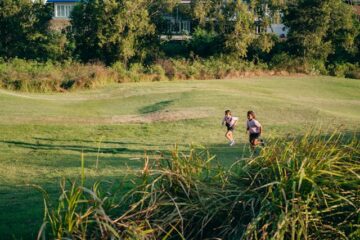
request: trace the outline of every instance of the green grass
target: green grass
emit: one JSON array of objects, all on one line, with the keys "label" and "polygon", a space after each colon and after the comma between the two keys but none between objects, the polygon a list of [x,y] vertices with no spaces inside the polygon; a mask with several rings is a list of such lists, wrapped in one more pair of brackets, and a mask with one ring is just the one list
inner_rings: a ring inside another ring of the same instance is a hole
[{"label": "green grass", "polygon": [[[0,90],[0,233],[5,238],[15,238],[34,239],[42,221],[43,209],[42,195],[25,184],[38,184],[54,195],[59,193],[59,180],[63,177],[73,178],[79,176],[81,152],[85,155],[86,174],[88,182],[98,179],[113,179],[133,173],[143,165],[141,158],[145,151],[152,154],[171,149],[176,142],[182,150],[190,143],[206,145],[224,164],[230,164],[244,155],[248,154],[244,128],[246,110],[254,110],[265,129],[264,138],[304,133],[312,126],[322,127],[326,131],[337,129],[353,132],[360,131],[360,81],[327,77],[310,77],[261,78],[230,80],[135,83],[108,86],[102,89],[58,94],[27,94]],[[239,144],[234,148],[227,147],[224,135],[224,130],[220,125],[224,110],[229,108],[242,119],[235,134]],[[97,159],[99,160],[99,169],[95,170]]]}]

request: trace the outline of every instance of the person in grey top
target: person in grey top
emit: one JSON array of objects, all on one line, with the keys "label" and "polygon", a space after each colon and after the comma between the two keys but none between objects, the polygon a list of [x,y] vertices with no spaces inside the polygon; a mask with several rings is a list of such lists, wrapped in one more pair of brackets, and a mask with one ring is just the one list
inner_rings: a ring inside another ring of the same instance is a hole
[{"label": "person in grey top", "polygon": [[263,145],[263,141],[259,139],[261,135],[263,128],[262,130],[262,126],[259,121],[256,120],[256,116],[254,112],[252,111],[248,111],[247,113],[247,117],[248,119],[246,125],[246,133],[249,133],[249,141],[251,145],[251,148],[254,150],[256,146],[260,144]]}]

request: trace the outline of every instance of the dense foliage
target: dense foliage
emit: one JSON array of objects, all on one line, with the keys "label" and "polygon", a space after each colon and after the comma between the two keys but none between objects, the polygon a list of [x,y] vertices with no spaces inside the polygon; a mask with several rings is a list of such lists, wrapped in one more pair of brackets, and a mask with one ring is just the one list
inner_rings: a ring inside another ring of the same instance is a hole
[{"label": "dense foliage", "polygon": [[53,32],[49,29],[49,22],[52,17],[52,11],[50,5],[46,5],[39,3],[33,3],[27,0],[2,0],[0,4],[0,57],[9,58],[17,57],[29,59],[47,60],[48,59],[58,59],[62,57],[63,53],[61,47],[61,38],[59,33]]},{"label": "dense foliage", "polygon": [[150,22],[149,14],[146,7],[147,1],[143,0],[104,1],[93,0],[89,1],[84,1],[77,6],[73,11],[71,32],[75,40],[76,52],[82,61],[99,60],[108,64],[117,61],[123,61],[126,65],[130,58],[137,57],[143,60],[145,47],[144,42],[146,38],[154,33],[154,27]]},{"label": "dense foliage", "polygon": [[[234,1],[212,0],[206,1],[194,0],[189,4],[182,4],[177,0],[113,0],[109,1],[99,0],[81,1],[74,9],[71,16],[71,27],[63,29],[62,32],[54,31],[49,28],[52,10],[51,6],[25,0],[5,0],[0,2],[0,56],[6,59],[14,57],[41,60],[80,61],[84,63],[101,62],[108,66],[121,61],[125,68],[130,68],[131,64],[136,63],[147,65],[172,57],[190,59],[216,57],[225,55],[233,57],[235,61],[240,60],[251,61],[255,63],[265,63],[271,68],[281,68],[308,73],[316,72],[344,76],[341,69],[348,68],[344,71],[346,76],[355,75],[359,68],[360,28],[359,20],[352,7],[341,0],[295,0],[291,1],[277,0],[262,0]],[[175,33],[169,30],[169,26],[176,27],[179,23],[174,23],[168,16],[191,21],[191,32],[184,32],[180,34],[192,36],[181,41],[170,40]],[[289,30],[287,38],[280,38],[272,33],[272,23],[283,22]],[[353,67],[346,67],[348,63]]]},{"label": "dense foliage", "polygon": [[359,35],[359,22],[355,20],[354,15],[350,14],[353,10],[351,6],[345,4],[341,1],[335,0],[300,0],[289,4],[284,16],[284,22],[290,29],[287,44],[287,52],[291,55],[302,58],[305,63],[306,60],[317,61],[321,64],[337,62],[345,62],[354,60],[359,53],[359,45],[356,45],[356,40]]}]

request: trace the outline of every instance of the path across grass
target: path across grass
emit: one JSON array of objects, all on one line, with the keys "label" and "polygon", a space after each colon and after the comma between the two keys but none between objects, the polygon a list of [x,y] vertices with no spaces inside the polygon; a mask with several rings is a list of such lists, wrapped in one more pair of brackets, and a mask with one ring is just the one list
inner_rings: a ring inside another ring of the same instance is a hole
[{"label": "path across grass", "polygon": [[[321,127],[327,131],[338,129],[355,132],[360,130],[360,81],[356,80],[308,76],[310,77],[278,77],[229,80],[134,83],[109,86],[102,89],[60,94],[27,94],[0,90],[0,235],[5,239],[13,237],[27,239],[34,239],[42,220],[42,196],[26,184],[38,184],[56,196],[59,180],[63,177],[75,178],[79,176],[80,156],[84,152],[86,163],[86,174],[88,181],[103,179],[114,180],[140,169],[144,152],[151,154],[172,149],[174,144],[178,144],[182,150],[189,144],[199,144],[207,146],[226,166],[247,153],[245,130],[246,110],[254,110],[265,129],[264,137],[277,136],[284,136],[288,134],[302,134],[312,126]],[[224,110],[229,108],[241,119],[236,134],[238,145],[232,148],[227,146],[224,136],[225,129],[220,125]],[[96,171],[97,160],[99,165]]]}]

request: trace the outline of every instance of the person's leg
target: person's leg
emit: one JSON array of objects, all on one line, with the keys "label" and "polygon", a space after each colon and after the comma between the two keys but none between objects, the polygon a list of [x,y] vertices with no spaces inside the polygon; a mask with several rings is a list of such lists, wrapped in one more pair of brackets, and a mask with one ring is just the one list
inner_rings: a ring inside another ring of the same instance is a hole
[{"label": "person's leg", "polygon": [[249,134],[249,141],[251,149],[253,150],[253,139],[252,134]]},{"label": "person's leg", "polygon": [[259,145],[264,146],[263,140],[261,139],[260,138],[260,134],[259,133],[255,135],[254,136],[254,144],[255,146]]},{"label": "person's leg", "polygon": [[265,144],[263,139],[259,139],[259,144],[263,147],[265,147]]},{"label": "person's leg", "polygon": [[250,134],[249,138],[252,151],[255,151],[255,149],[258,144],[258,135],[253,133],[254,134]]},{"label": "person's leg", "polygon": [[231,139],[232,139],[230,143],[230,147],[231,146],[235,145],[235,139],[234,141],[233,131],[235,130],[231,130]]},{"label": "person's leg", "polygon": [[230,139],[228,140],[233,141],[233,132],[231,130],[228,132],[229,138]]},{"label": "person's leg", "polygon": [[228,130],[225,135],[226,138],[230,141],[232,141],[232,132]]},{"label": "person's leg", "polygon": [[255,139],[252,139],[250,143],[252,151],[255,151],[256,143],[255,144]]}]

